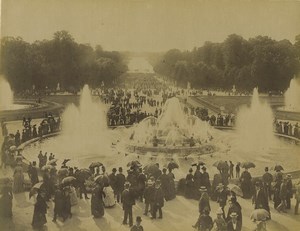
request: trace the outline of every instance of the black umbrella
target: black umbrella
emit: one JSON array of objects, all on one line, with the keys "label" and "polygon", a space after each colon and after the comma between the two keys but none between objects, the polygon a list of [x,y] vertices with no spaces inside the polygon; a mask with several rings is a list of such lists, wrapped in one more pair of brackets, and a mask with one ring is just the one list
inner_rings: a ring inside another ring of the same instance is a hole
[{"label": "black umbrella", "polygon": [[224,168],[226,168],[227,165],[226,165],[225,161],[219,160],[221,161],[216,161],[213,165],[215,168],[216,166],[218,170],[220,170]]},{"label": "black umbrella", "polygon": [[85,169],[81,169],[78,174],[81,176],[82,176],[87,179],[88,178],[93,174],[89,171],[91,170]]},{"label": "black umbrella", "polygon": [[283,171],[284,170],[282,166],[280,165],[276,165],[274,168],[275,171]]},{"label": "black umbrella", "polygon": [[135,160],[134,161],[130,161],[127,165],[127,167],[135,166],[136,167],[141,167],[142,165],[139,161]]},{"label": "black umbrella", "polygon": [[157,165],[155,164],[149,164],[144,167],[144,171],[149,174],[154,175],[157,171],[158,173],[159,169]]},{"label": "black umbrella", "polygon": [[90,164],[89,168],[93,168],[102,166],[104,165],[100,162],[94,162]]},{"label": "black umbrella", "polygon": [[172,161],[168,163],[167,166],[168,169],[172,169],[179,168],[179,166],[176,162]]},{"label": "black umbrella", "polygon": [[247,169],[251,168],[255,168],[257,166],[252,162],[249,161],[241,163],[241,167],[243,168],[247,168]]}]

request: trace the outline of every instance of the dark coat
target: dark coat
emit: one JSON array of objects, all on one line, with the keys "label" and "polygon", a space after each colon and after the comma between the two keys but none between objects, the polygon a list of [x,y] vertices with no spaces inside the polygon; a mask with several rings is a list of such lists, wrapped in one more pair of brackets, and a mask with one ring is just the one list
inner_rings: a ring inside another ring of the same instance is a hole
[{"label": "dark coat", "polygon": [[112,173],[108,176],[109,180],[109,183],[111,187],[113,190],[114,191],[116,191],[117,183],[116,185],[117,180],[116,175]]},{"label": "dark coat", "polygon": [[197,222],[198,228],[199,231],[204,231],[211,230],[213,226],[213,222],[211,217],[208,215],[203,215],[205,214],[201,215],[200,215]]},{"label": "dark coat", "polygon": [[153,203],[154,201],[154,197],[155,187],[153,186],[147,186],[145,189],[144,193],[145,203]]},{"label": "dark coat", "polygon": [[116,176],[116,192],[118,193],[122,193],[124,190],[124,184],[126,180],[125,175],[121,173],[118,173]]},{"label": "dark coat", "polygon": [[255,205],[255,209],[263,208],[264,209],[268,211],[269,211],[268,199],[263,189],[259,189],[258,191],[254,193],[253,197],[253,201]]},{"label": "dark coat", "polygon": [[121,199],[123,206],[123,210],[128,209],[129,209],[135,204],[135,200],[134,197],[133,192],[128,189],[126,189],[122,192]]},{"label": "dark coat", "polygon": [[194,182],[195,186],[197,189],[201,187],[200,186],[202,185],[203,174],[199,171],[201,170],[196,170],[194,174]]},{"label": "dark coat", "polygon": [[33,166],[32,166],[30,170],[30,177],[32,185],[33,186],[37,183],[39,182],[37,168]]},{"label": "dark coat", "polygon": [[239,203],[237,202],[233,202],[231,206],[228,209],[227,218],[226,216],[226,220],[228,223],[231,219],[230,214],[233,212],[237,213],[238,216],[237,219],[242,225],[242,209]]},{"label": "dark coat", "polygon": [[104,208],[103,199],[105,196],[105,194],[100,186],[98,186],[92,191],[91,204],[91,212],[94,217],[99,218],[103,216],[104,214]]},{"label": "dark coat", "polygon": [[224,190],[220,192],[218,190],[217,197],[217,201],[221,207],[224,207],[226,205],[228,193],[226,190]]},{"label": "dark coat", "polygon": [[45,199],[38,194],[36,203],[34,207],[34,212],[33,216],[32,225],[34,228],[40,228],[45,224],[47,223],[46,217],[47,209],[47,205]]},{"label": "dark coat", "polygon": [[202,193],[199,201],[199,213],[202,214],[205,209],[208,209],[208,211],[211,211],[209,200],[209,197],[207,193],[205,192],[206,193]]},{"label": "dark coat", "polygon": [[62,191],[59,189],[58,188],[55,192],[54,203],[54,214],[55,212],[58,216],[62,216],[63,212],[64,204],[64,197]]},{"label": "dark coat", "polygon": [[164,205],[164,196],[163,192],[161,188],[155,188],[154,195],[154,203],[155,203],[157,207],[163,207]]}]

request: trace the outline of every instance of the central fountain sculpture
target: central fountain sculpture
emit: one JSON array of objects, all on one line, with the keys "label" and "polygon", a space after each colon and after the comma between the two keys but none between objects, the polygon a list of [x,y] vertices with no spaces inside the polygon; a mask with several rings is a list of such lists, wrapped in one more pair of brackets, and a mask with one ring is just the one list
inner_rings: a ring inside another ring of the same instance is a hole
[{"label": "central fountain sculpture", "polygon": [[207,153],[213,152],[215,149],[213,145],[209,144],[213,138],[211,134],[212,129],[208,123],[200,119],[196,116],[185,114],[181,106],[179,99],[174,97],[167,100],[161,114],[158,118],[152,116],[146,118],[129,130],[131,130],[129,146],[134,152],[152,152],[175,153],[179,152],[186,153],[194,152]]},{"label": "central fountain sculpture", "polygon": [[9,84],[4,78],[0,77],[0,110],[6,110],[10,108],[13,103],[13,93]]}]

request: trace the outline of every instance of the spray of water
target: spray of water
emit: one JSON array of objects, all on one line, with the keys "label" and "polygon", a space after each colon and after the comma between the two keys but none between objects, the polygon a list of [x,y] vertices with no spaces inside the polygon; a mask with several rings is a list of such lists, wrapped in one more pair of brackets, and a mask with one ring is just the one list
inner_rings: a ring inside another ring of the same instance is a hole
[{"label": "spray of water", "polygon": [[273,116],[272,111],[269,105],[265,103],[260,102],[257,88],[253,89],[253,94],[250,107],[240,108],[237,118],[237,137],[238,141],[237,144],[241,147],[239,148],[246,152],[250,151],[257,153],[257,151],[266,151],[272,146],[274,142],[273,127],[272,123],[273,121]]},{"label": "spray of water", "polygon": [[84,85],[80,99],[80,104],[78,108],[73,104],[67,107],[62,117],[63,118],[62,137],[65,141],[61,144],[65,146],[65,147],[72,148],[72,153],[80,153],[93,154],[97,153],[100,155],[106,155],[111,145],[111,141],[109,133],[107,128],[105,111],[106,109],[104,105],[99,102],[94,102],[92,98],[90,89],[89,89],[88,85]]},{"label": "spray of water", "polygon": [[285,109],[291,111],[295,111],[300,112],[300,85],[299,80],[298,82],[296,78],[292,79],[291,79],[289,88],[287,90],[285,93]]},{"label": "spray of water", "polygon": [[10,108],[10,107],[13,103],[13,93],[9,84],[4,78],[5,77],[0,76],[0,110],[5,110]]}]

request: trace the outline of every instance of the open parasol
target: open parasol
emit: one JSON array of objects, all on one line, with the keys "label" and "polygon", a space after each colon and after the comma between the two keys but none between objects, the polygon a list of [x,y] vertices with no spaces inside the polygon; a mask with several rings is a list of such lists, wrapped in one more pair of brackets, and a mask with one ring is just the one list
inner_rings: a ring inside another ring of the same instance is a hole
[{"label": "open parasol", "polygon": [[139,161],[135,160],[134,161],[130,161],[127,165],[127,167],[131,167],[132,166],[137,167],[141,167],[142,165]]},{"label": "open parasol", "polygon": [[176,162],[172,161],[168,163],[166,167],[169,169],[172,169],[179,168],[179,166]]},{"label": "open parasol", "polygon": [[62,181],[63,184],[67,184],[71,183],[76,180],[76,178],[72,176],[67,176],[69,177],[65,177]]},{"label": "open parasol", "polygon": [[243,195],[243,193],[240,187],[234,184],[228,184],[227,186],[228,190],[232,191],[237,195],[242,197]]},{"label": "open parasol", "polygon": [[218,170],[220,170],[224,168],[226,168],[226,164],[225,161],[219,160],[220,161],[216,161],[213,165],[215,168],[216,166]]},{"label": "open parasol", "polygon": [[265,219],[269,218],[270,215],[268,211],[264,209],[256,209],[251,213],[250,218],[251,220],[258,221],[267,220]]},{"label": "open parasol", "polygon": [[48,160],[48,165],[56,165],[56,161],[57,163],[58,159],[53,159],[49,161]]}]

